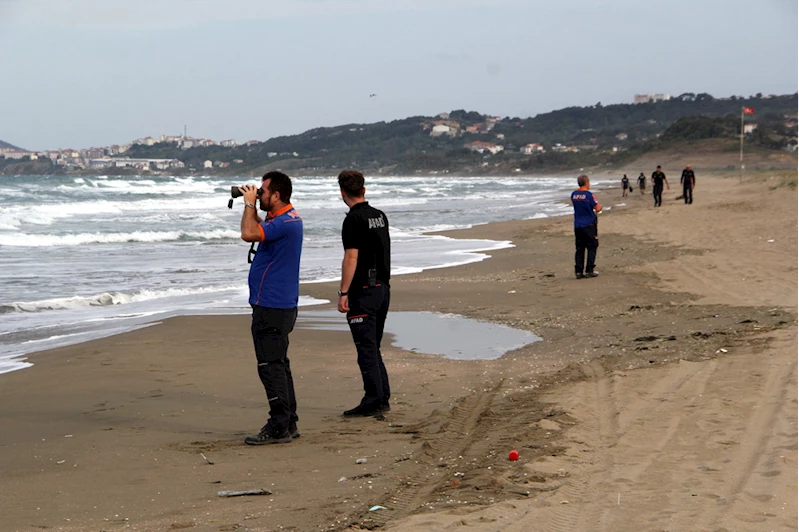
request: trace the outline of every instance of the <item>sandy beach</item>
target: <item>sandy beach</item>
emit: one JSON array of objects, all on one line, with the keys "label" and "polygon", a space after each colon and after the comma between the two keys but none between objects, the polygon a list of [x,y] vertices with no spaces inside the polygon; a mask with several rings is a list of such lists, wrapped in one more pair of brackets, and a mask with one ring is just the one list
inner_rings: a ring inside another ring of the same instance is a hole
[{"label": "sandy beach", "polygon": [[[349,332],[300,328],[291,335],[290,355],[298,399],[301,437],[287,445],[248,447],[242,439],[260,428],[267,416],[265,397],[256,373],[248,315],[177,317],[137,331],[31,355],[33,367],[0,376],[0,529],[84,531],[142,530],[239,531],[391,530],[572,531],[716,531],[797,530],[797,192],[781,174],[705,175],[699,171],[693,206],[676,200],[679,184],[664,193],[663,208],[653,209],[650,193],[622,198],[618,188],[596,192],[608,210],[599,217],[598,278],[574,280],[572,219],[568,217],[489,224],[446,235],[512,241],[515,247],[494,252],[483,262],[393,278],[391,310],[451,313],[531,331],[544,339],[490,361],[459,361],[385,345],[382,352],[392,381],[392,409],[384,420],[341,418],[361,397],[361,381]],[[301,294],[334,300],[335,284],[303,284]],[[268,496],[218,497],[218,491],[271,490]],[[506,458],[511,449],[519,450],[519,461]]]}]

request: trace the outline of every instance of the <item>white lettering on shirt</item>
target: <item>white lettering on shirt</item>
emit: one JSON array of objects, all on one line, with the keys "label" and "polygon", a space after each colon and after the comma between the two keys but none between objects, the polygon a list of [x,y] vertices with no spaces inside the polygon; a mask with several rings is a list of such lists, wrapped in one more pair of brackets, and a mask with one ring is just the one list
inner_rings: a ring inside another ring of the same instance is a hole
[{"label": "white lettering on shirt", "polygon": [[369,218],[368,221],[369,229],[380,228],[386,227],[385,226],[385,222],[384,217],[380,216],[376,218]]}]

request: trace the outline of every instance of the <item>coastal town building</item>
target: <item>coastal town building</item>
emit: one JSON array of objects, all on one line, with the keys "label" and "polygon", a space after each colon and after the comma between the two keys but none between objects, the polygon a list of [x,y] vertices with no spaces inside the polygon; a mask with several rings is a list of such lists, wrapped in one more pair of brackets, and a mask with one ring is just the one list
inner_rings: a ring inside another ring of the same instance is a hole
[{"label": "coastal town building", "polygon": [[488,142],[479,141],[475,141],[470,143],[465,144],[464,147],[472,151],[480,153],[488,152],[492,154],[498,153],[504,150],[504,148],[502,145],[498,145]]},{"label": "coastal town building", "polygon": [[22,159],[26,157],[36,157],[35,153],[25,150],[13,149],[9,148],[0,149],[0,157],[7,159]]},{"label": "coastal town building", "polygon": [[545,152],[544,147],[540,144],[536,143],[532,143],[524,146],[520,149],[521,154],[530,155],[536,153],[541,153]]},{"label": "coastal town building", "polygon": [[431,129],[430,136],[437,137],[442,135],[446,135],[453,136],[457,135],[458,130],[444,124],[437,124]]},{"label": "coastal town building", "polygon": [[671,99],[671,95],[666,93],[655,93],[653,94],[635,94],[634,96],[633,103],[636,104],[649,103],[661,101],[666,101]]},{"label": "coastal town building", "polygon": [[567,152],[578,152],[581,150],[575,146],[565,146],[560,143],[557,143],[550,149],[554,152],[562,153]]},{"label": "coastal town building", "polygon": [[185,167],[184,163],[177,159],[160,159],[138,158],[120,157],[122,158],[113,158],[93,159],[89,160],[85,166],[92,168],[131,168],[141,170],[147,170],[154,169],[159,170],[180,169]]},{"label": "coastal town building", "polygon": [[486,133],[489,129],[486,123],[477,123],[479,124],[474,124],[466,127],[465,130],[468,133],[472,133],[479,134]]}]

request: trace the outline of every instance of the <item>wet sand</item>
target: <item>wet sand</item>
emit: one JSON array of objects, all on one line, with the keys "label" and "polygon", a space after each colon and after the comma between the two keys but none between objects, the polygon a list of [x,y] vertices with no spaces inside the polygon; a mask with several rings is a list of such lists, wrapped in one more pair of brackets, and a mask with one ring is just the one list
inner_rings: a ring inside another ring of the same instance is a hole
[{"label": "wet sand", "polygon": [[[358,403],[361,385],[349,332],[299,329],[292,334],[290,353],[298,396],[301,438],[287,445],[248,448],[241,441],[265,422],[266,401],[256,374],[247,316],[181,317],[139,331],[31,355],[32,368],[0,376],[0,512],[3,530],[356,530],[381,526],[391,530],[447,530],[466,525],[476,530],[796,530],[797,192],[763,174],[739,184],[736,177],[701,177],[691,207],[676,201],[676,187],[664,195],[664,207],[653,210],[650,195],[622,198],[617,190],[599,191],[599,201],[614,208],[600,216],[599,278],[575,280],[572,274],[573,238],[570,218],[491,224],[448,235],[512,240],[517,247],[493,252],[487,261],[396,278],[392,284],[392,310],[452,313],[527,330],[544,338],[495,360],[463,362],[384,345],[384,355],[392,381],[392,409],[385,420],[341,418],[341,411]],[[304,285],[302,293],[333,300],[334,284]],[[272,495],[220,498],[217,491],[271,489]],[[516,463],[506,459],[511,448],[521,453]]]}]

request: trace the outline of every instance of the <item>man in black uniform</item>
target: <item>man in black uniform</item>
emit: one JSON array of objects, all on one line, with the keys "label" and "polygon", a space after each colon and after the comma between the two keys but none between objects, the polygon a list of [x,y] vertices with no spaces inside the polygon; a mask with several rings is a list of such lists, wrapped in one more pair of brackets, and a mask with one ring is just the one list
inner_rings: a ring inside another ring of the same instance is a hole
[{"label": "man in black uniform", "polygon": [[654,204],[655,207],[660,207],[662,203],[662,196],[664,181],[668,190],[670,190],[670,187],[665,175],[661,170],[661,166],[658,165],[655,172],[653,172],[652,177],[653,186]]},{"label": "man in black uniform", "polygon": [[692,204],[693,198],[692,192],[695,185],[695,175],[689,164],[683,171],[681,177],[681,181],[683,188],[683,196],[685,204]]},{"label": "man in black uniform", "polygon": [[389,380],[380,350],[384,327],[390,300],[390,241],[388,220],[383,212],[369,205],[365,198],[364,178],[361,172],[351,170],[341,171],[338,177],[342,198],[350,209],[342,225],[342,239],[345,252],[343,262],[338,304],[338,311],[346,314],[357,352],[357,361],[362,374],[365,395],[358,406],[344,412],[343,416],[381,416],[383,412],[390,410],[389,400],[390,392]]},{"label": "man in black uniform", "polygon": [[625,173],[621,181],[623,189],[623,197],[627,197],[628,189],[630,189],[629,180]]},{"label": "man in black uniform", "polygon": [[643,172],[641,172],[638,178],[638,186],[642,195],[645,193],[646,178]]}]

